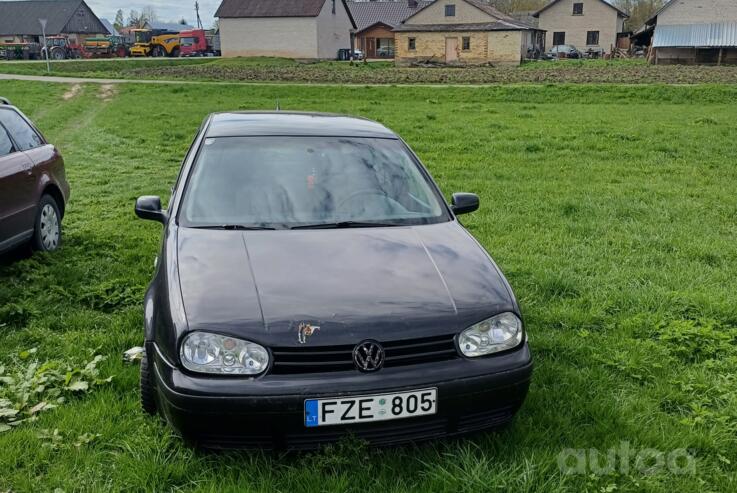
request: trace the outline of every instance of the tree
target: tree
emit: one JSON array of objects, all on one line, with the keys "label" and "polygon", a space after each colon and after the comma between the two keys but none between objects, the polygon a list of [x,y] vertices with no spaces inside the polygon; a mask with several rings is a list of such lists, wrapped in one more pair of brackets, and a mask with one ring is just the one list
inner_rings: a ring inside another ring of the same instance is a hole
[{"label": "tree", "polygon": [[135,28],[143,28],[147,22],[153,22],[158,20],[158,17],[153,7],[149,6],[144,7],[140,13],[136,10],[132,9],[129,14],[128,21],[128,26]]},{"label": "tree", "polygon": [[522,12],[537,11],[547,4],[551,0],[490,0],[492,5],[503,13],[510,14],[518,12]]},{"label": "tree", "polygon": [[638,29],[663,6],[665,0],[614,0],[614,5],[625,12],[630,16],[626,21],[625,26],[625,30],[634,31]]},{"label": "tree", "polygon": [[141,16],[137,10],[132,9],[129,13],[128,20],[128,26],[132,28],[138,28],[142,27],[141,20]]},{"label": "tree", "polygon": [[178,24],[186,26],[187,24],[187,23],[186,19],[182,17],[178,22]]},{"label": "tree", "polygon": [[146,22],[154,22],[159,20],[157,14],[155,10],[152,6],[147,6],[142,9],[141,13],[141,17],[145,18],[144,25],[145,23]]},{"label": "tree", "polygon": [[113,25],[116,30],[118,30],[124,27],[124,16],[123,11],[122,9],[118,9],[116,13],[115,18]]}]

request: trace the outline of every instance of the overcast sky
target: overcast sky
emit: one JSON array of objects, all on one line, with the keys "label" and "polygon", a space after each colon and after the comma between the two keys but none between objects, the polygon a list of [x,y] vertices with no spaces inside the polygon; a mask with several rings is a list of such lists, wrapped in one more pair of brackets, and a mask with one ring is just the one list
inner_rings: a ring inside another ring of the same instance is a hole
[{"label": "overcast sky", "polygon": [[[129,10],[134,9],[140,12],[144,7],[149,6],[153,7],[160,21],[166,22],[171,21],[176,22],[183,17],[189,25],[195,25],[196,21],[194,5],[195,0],[183,0],[179,1],[169,0],[85,0],[98,17],[107,18],[112,24],[118,9],[122,9],[127,22]],[[205,28],[211,27],[214,21],[214,14],[221,0],[199,0],[201,18]]]}]

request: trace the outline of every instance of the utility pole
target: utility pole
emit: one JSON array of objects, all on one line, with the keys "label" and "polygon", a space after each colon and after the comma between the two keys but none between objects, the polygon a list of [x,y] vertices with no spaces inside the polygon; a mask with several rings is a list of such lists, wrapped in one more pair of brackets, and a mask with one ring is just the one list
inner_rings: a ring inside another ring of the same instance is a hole
[{"label": "utility pole", "polygon": [[203,27],[201,19],[199,13],[199,6],[198,1],[195,1],[196,18],[197,22],[197,28],[199,29],[203,29]]}]

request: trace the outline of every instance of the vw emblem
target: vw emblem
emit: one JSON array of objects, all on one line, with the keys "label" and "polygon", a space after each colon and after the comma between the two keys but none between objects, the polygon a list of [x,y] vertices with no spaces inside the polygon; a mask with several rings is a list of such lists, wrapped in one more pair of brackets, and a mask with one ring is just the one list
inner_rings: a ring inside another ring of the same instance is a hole
[{"label": "vw emblem", "polygon": [[353,357],[354,363],[357,369],[364,372],[370,372],[378,370],[382,367],[384,363],[385,355],[383,347],[377,342],[368,340],[360,343],[353,349]]}]

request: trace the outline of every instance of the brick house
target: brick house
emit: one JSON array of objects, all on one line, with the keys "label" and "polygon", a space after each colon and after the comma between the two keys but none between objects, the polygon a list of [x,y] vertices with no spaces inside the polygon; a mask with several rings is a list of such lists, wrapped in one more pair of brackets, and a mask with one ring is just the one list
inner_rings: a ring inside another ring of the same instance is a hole
[{"label": "brick house", "polygon": [[618,34],[623,32],[624,21],[628,15],[604,0],[553,0],[533,15],[539,18],[539,27],[547,32],[545,46],[549,48],[564,44],[573,45],[581,51],[591,51],[603,53],[609,53],[612,47],[616,47]]},{"label": "brick house", "polygon": [[348,7],[356,23],[355,40],[355,48],[360,49],[367,58],[394,58],[395,48],[395,35],[392,30],[417,11],[429,5],[432,1],[404,0],[381,0],[377,1],[348,1]]},{"label": "brick house", "polygon": [[311,59],[336,59],[339,49],[349,49],[351,45],[351,30],[355,28],[355,24],[346,4],[346,0],[223,0],[215,14],[219,19],[219,28],[222,53],[223,57],[250,56],[266,56]]},{"label": "brick house", "polygon": [[542,49],[544,33],[539,29],[501,13],[485,0],[438,0],[420,9],[395,28],[396,63],[402,66],[417,61],[436,61],[451,64],[475,64],[488,63],[504,65],[517,65],[532,52]]}]

